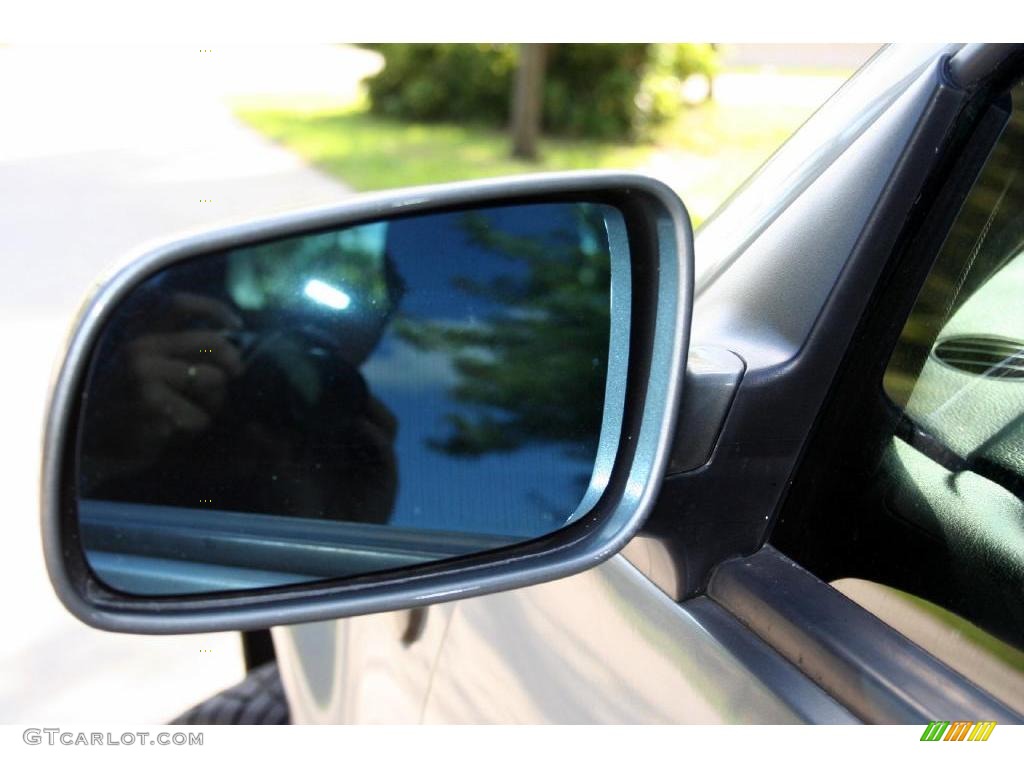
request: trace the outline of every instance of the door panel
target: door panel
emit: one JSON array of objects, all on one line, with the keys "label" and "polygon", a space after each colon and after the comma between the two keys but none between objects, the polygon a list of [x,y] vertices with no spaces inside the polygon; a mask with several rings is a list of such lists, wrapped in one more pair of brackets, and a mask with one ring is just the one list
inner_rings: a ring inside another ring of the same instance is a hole
[{"label": "door panel", "polygon": [[597,568],[568,579],[456,603],[426,703],[425,723],[787,723],[804,721],[853,722],[852,716],[719,608],[703,598],[677,605],[620,555]]},{"label": "door panel", "polygon": [[273,640],[294,724],[359,723],[416,723],[420,721],[433,667],[453,608],[451,603],[422,609],[376,614],[342,620],[273,628]]}]

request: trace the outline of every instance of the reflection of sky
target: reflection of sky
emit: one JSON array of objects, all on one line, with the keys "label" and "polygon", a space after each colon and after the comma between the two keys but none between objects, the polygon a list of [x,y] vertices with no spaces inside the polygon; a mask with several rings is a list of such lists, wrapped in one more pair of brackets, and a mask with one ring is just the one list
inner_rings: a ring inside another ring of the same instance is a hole
[{"label": "reflection of sky", "polygon": [[[528,271],[523,263],[502,257],[468,240],[463,223],[467,214],[455,213],[393,221],[388,224],[387,251],[408,287],[399,307],[402,315],[418,319],[468,321],[477,320],[499,309],[485,298],[471,296],[452,287],[452,280],[458,277],[468,277],[484,283],[500,276],[523,278]],[[472,212],[471,216],[485,218],[492,229],[513,235],[526,236],[560,245],[579,244],[578,226],[572,205],[534,205]]]},{"label": "reflection of sky", "polygon": [[397,526],[486,533],[532,536],[557,528],[568,518],[582,494],[581,478],[589,475],[590,463],[567,457],[562,446],[527,447],[512,452],[470,457],[451,456],[426,446],[427,438],[437,438],[445,433],[444,414],[455,409],[445,390],[435,380],[420,388],[384,388],[371,381],[370,386],[398,419],[400,427],[395,446],[398,463],[399,491],[391,523]]},{"label": "reflection of sky", "polygon": [[[398,460],[399,492],[391,522],[399,526],[533,536],[558,528],[574,510],[589,478],[592,462],[568,455],[565,445],[530,445],[517,450],[474,457],[451,456],[427,445],[428,439],[441,439],[449,432],[444,416],[464,408],[447,393],[457,379],[444,353],[419,351],[388,331],[362,370],[370,389],[396,416],[400,425],[395,447]],[[406,318],[481,323],[496,312],[513,310],[453,288],[452,281],[459,276],[485,282],[500,276],[523,278],[526,267],[469,242],[460,224],[462,213],[393,221],[388,226],[387,251],[407,287],[397,311]],[[491,225],[508,233],[564,243],[569,236],[579,243],[573,205],[548,205],[498,209],[484,213]]]}]

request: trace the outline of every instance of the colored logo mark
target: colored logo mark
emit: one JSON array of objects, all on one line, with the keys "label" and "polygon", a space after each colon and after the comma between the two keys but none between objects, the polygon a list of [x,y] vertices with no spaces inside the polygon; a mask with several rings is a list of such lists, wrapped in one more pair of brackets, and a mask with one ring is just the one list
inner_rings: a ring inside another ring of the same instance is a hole
[{"label": "colored logo mark", "polygon": [[987,741],[997,723],[993,721],[931,721],[926,728],[920,739],[922,741]]}]

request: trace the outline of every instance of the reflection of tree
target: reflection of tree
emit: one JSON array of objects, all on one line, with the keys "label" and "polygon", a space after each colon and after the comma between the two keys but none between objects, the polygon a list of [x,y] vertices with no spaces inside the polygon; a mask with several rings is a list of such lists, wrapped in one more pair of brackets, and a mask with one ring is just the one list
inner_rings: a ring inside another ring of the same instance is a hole
[{"label": "reflection of tree", "polygon": [[308,301],[303,292],[308,280],[315,278],[345,292],[365,311],[374,311],[385,314],[390,310],[400,286],[385,257],[384,246],[385,224],[369,224],[341,230],[280,240],[235,251],[229,257],[228,288],[238,306],[248,309],[307,307]]},{"label": "reflection of tree", "polygon": [[557,442],[584,456],[595,451],[602,417],[607,361],[610,315],[610,262],[603,216],[594,206],[574,206],[578,222],[575,231],[548,233],[542,238],[497,231],[483,213],[467,213],[462,221],[471,240],[502,259],[523,265],[484,282],[460,277],[453,281],[456,290],[490,301],[496,310],[482,322],[458,324],[404,319],[395,330],[420,349],[444,351],[449,354],[459,380],[450,393],[464,407],[446,416],[452,432],[433,446],[453,455],[478,455],[489,452],[510,451],[531,442]]}]

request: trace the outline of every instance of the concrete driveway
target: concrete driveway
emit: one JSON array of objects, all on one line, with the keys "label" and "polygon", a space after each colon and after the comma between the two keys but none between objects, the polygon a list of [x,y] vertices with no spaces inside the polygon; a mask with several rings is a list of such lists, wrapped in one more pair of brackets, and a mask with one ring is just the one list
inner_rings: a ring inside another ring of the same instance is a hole
[{"label": "concrete driveway", "polygon": [[51,372],[77,305],[95,278],[144,242],[229,220],[340,200],[348,190],[234,121],[224,103],[224,97],[265,92],[343,95],[353,92],[359,79],[378,65],[373,54],[345,48],[214,49],[90,49],[0,48],[0,275],[0,348],[4,351],[0,405],[0,466],[6,522],[0,541],[0,602],[5,612],[0,639],[0,723],[161,723],[244,674],[237,634],[220,634],[161,638],[107,634],[87,628],[68,615],[52,594],[42,561],[38,527],[38,477],[44,404]]}]

